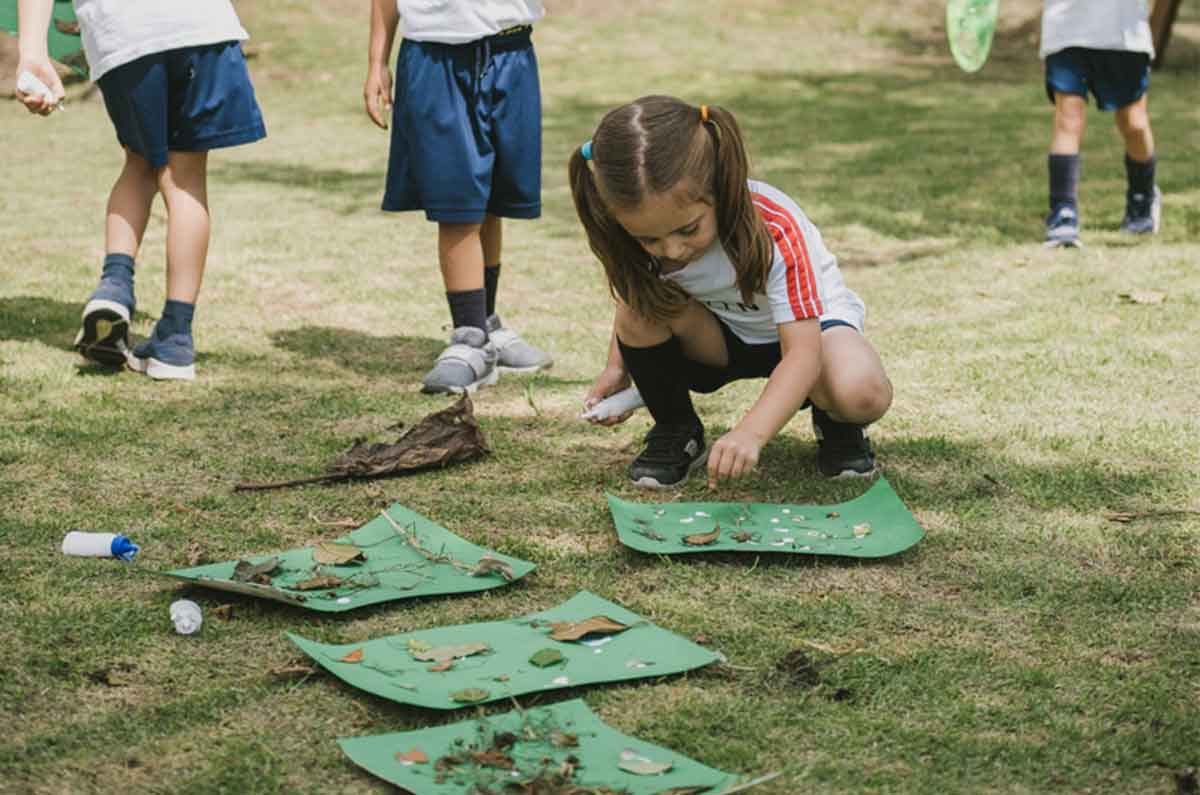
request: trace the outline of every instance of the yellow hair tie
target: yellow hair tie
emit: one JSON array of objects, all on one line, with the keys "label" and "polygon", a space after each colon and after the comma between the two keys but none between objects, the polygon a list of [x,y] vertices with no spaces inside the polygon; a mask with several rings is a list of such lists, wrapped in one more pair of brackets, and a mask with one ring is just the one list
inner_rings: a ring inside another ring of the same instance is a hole
[{"label": "yellow hair tie", "polygon": [[708,106],[704,104],[700,104],[700,115],[702,123],[707,123],[709,120]]}]

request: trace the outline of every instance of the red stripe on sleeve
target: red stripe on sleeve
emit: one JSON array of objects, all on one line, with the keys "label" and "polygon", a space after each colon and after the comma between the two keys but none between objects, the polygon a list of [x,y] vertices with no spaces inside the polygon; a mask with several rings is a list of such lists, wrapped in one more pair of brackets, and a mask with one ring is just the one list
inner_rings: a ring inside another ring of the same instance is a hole
[{"label": "red stripe on sleeve", "polygon": [[796,319],[819,317],[823,311],[816,280],[816,275],[812,267],[804,235],[796,218],[783,207],[760,194],[754,194],[754,204],[784,257],[786,266],[785,279],[790,305]]}]

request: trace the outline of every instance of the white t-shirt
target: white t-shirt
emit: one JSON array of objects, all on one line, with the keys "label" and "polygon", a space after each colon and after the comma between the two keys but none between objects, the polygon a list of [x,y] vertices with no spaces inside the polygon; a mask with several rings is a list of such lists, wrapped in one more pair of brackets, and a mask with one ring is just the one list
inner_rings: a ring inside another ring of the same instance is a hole
[{"label": "white t-shirt", "polygon": [[763,182],[750,180],[749,184],[755,206],[775,241],[773,261],[765,283],[765,294],[755,294],[749,304],[745,303],[736,285],[736,272],[722,245],[715,244],[698,259],[662,278],[676,283],[691,296],[705,305],[741,339],[749,344],[764,344],[778,341],[778,324],[811,318],[844,320],[862,332],[866,310],[860,298],[845,285],[835,257],[826,247],[818,230],[787,195]]},{"label": "white t-shirt", "polygon": [[1143,52],[1154,58],[1153,36],[1148,20],[1147,0],[1044,0],[1039,54],[1041,58],[1070,47],[1081,47],[1093,49]]},{"label": "white t-shirt", "polygon": [[541,0],[396,0],[400,18],[401,35],[406,39],[454,44],[461,44],[477,40],[515,26],[533,24],[545,15]]},{"label": "white t-shirt", "polygon": [[110,70],[149,54],[185,47],[212,44],[249,38],[229,0],[74,0],[75,11],[80,25],[83,44],[93,80],[97,80]]}]

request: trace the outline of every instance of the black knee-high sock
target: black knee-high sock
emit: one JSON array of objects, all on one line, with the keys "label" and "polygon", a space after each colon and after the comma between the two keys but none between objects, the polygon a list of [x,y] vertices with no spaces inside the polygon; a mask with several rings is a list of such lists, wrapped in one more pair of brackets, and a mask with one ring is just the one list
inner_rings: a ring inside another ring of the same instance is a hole
[{"label": "black knee-high sock", "polygon": [[446,293],[452,319],[453,326],[457,328],[468,326],[479,328],[486,333],[486,302],[485,289],[481,289],[451,292]]},{"label": "black knee-high sock", "polygon": [[1077,209],[1077,189],[1081,165],[1080,155],[1067,155],[1049,154],[1048,159],[1049,183],[1049,202],[1051,211],[1061,205],[1066,204]]},{"label": "black knee-high sock", "polygon": [[674,425],[701,424],[692,402],[688,388],[683,381],[681,364],[684,358],[679,339],[672,337],[662,343],[648,347],[630,347],[618,339],[618,345],[626,367],[656,424]]},{"label": "black knee-high sock", "polygon": [[1149,196],[1152,192],[1155,184],[1156,155],[1152,155],[1148,161],[1136,161],[1126,154],[1125,159],[1125,165],[1127,177],[1128,195],[1140,194]]},{"label": "black knee-high sock", "polygon": [[496,299],[501,267],[500,262],[493,265],[485,266],[484,272],[486,299],[486,308],[487,316],[490,317],[496,313]]}]

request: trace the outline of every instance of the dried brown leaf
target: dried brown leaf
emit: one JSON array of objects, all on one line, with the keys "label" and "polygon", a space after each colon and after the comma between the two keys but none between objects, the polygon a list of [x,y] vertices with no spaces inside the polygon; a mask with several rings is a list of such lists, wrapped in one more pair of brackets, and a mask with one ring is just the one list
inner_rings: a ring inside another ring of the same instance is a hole
[{"label": "dried brown leaf", "polygon": [[555,730],[550,734],[550,741],[553,746],[562,748],[569,747],[577,747],[579,743],[577,735],[573,734],[565,733]]},{"label": "dried brown leaf", "polygon": [[496,749],[488,749],[482,751],[472,752],[471,757],[479,766],[510,770],[514,768],[514,761],[512,757]]},{"label": "dried brown leaf", "polygon": [[674,765],[670,762],[656,762],[638,754],[631,750],[627,749],[621,752],[618,767],[622,770],[639,776],[651,776],[660,775],[670,770]]},{"label": "dried brown leaf", "polygon": [[365,561],[365,555],[360,548],[352,544],[333,542],[323,542],[314,547],[313,559],[316,563],[326,565],[343,565]]},{"label": "dried brown leaf", "polygon": [[595,616],[578,622],[556,622],[551,624],[550,638],[559,641],[575,641],[585,636],[594,634],[605,635],[614,635],[626,630],[630,627],[605,616]]},{"label": "dried brown leaf", "polygon": [[425,649],[419,649],[409,648],[409,652],[414,659],[426,662],[445,662],[489,651],[490,647],[487,643],[481,642],[471,643]]},{"label": "dried brown leaf", "polygon": [[359,648],[351,651],[338,660],[341,662],[348,663],[360,663],[364,658],[364,648]]},{"label": "dried brown leaf", "polygon": [[202,565],[206,562],[206,557],[201,548],[200,544],[196,541],[192,541],[187,545],[186,554],[187,564],[190,568]]},{"label": "dried brown leaf", "polygon": [[826,514],[826,518],[840,518],[840,513],[836,511],[831,511]]},{"label": "dried brown leaf", "polygon": [[490,691],[480,688],[468,688],[461,690],[450,693],[452,700],[459,703],[476,703],[487,699],[490,695]]},{"label": "dried brown leaf", "polygon": [[417,748],[414,748],[406,752],[396,752],[395,759],[403,765],[424,764],[428,763],[428,758],[426,754]]},{"label": "dried brown leaf", "polygon": [[240,560],[236,563],[231,578],[234,582],[252,582],[269,585],[271,584],[270,573],[280,566],[280,558],[273,557],[256,564],[252,563],[246,560]]},{"label": "dried brown leaf", "polygon": [[219,606],[211,610],[211,615],[224,621],[228,621],[233,619],[235,606],[231,603],[227,603]]},{"label": "dried brown leaf", "polygon": [[319,575],[306,580],[287,586],[291,589],[305,591],[335,588],[341,586],[344,582],[342,578],[331,575]]},{"label": "dried brown leaf", "polygon": [[450,670],[454,667],[454,662],[449,660],[433,664],[426,669],[431,672],[442,672]]},{"label": "dried brown leaf", "polygon": [[686,536],[682,539],[685,544],[696,546],[702,546],[709,545],[717,541],[721,533],[721,529],[718,522],[711,532]]},{"label": "dried brown leaf", "polygon": [[514,572],[509,564],[490,555],[484,555],[478,562],[475,568],[470,572],[470,576],[477,576],[496,575],[507,581],[511,581],[514,577]]}]

